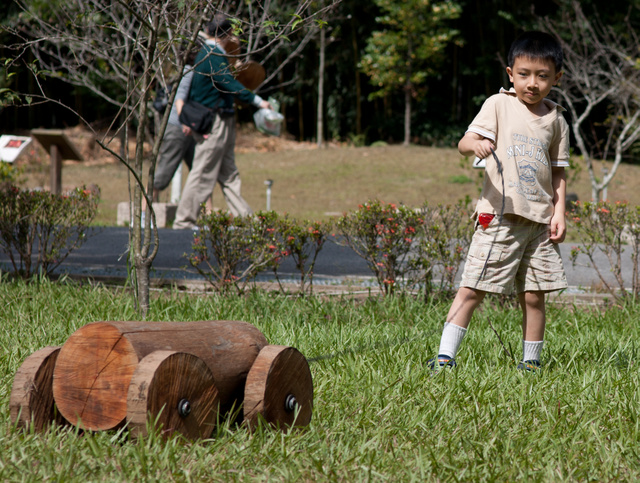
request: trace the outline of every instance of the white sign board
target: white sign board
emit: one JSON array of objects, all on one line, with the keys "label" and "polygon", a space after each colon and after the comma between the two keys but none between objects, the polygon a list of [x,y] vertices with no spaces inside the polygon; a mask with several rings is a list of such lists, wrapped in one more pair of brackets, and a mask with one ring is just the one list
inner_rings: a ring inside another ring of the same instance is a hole
[{"label": "white sign board", "polygon": [[479,157],[475,157],[472,166],[477,169],[484,169],[486,166],[486,159],[480,159]]},{"label": "white sign board", "polygon": [[0,135],[0,160],[6,162],[12,163],[31,142],[31,137],[25,137],[10,135]]}]

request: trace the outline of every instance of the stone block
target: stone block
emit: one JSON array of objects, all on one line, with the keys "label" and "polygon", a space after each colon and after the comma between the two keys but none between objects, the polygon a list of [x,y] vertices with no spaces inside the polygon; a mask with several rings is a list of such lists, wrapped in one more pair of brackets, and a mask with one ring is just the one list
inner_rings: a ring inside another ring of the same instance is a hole
[{"label": "stone block", "polygon": [[[173,223],[175,219],[177,208],[177,204],[167,203],[153,203],[158,228],[164,228]],[[130,222],[130,216],[131,210],[129,202],[119,202],[117,209],[117,226],[129,226]]]}]

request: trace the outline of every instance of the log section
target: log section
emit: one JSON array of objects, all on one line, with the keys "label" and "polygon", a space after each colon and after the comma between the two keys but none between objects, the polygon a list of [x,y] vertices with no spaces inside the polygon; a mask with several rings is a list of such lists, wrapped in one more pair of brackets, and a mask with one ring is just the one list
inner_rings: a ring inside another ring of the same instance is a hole
[{"label": "log section", "polygon": [[235,321],[165,322],[151,322],[121,321],[117,322],[97,322],[86,325],[73,333],[61,348],[55,367],[53,378],[53,395],[59,411],[70,423],[87,430],[106,430],[116,428],[124,424],[127,414],[127,396],[130,383],[139,362],[148,355],[158,350],[185,352],[197,356],[209,367],[214,377],[222,412],[242,401],[247,374],[261,349],[268,344],[265,337],[257,328],[245,322]]},{"label": "log section", "polygon": [[10,413],[11,421],[19,427],[27,427],[31,424],[37,432],[47,429],[52,422],[62,425],[67,423],[60,415],[56,409],[54,402],[52,386],[54,367],[61,347],[48,346],[35,352],[27,357],[16,373],[14,378],[10,400]]}]

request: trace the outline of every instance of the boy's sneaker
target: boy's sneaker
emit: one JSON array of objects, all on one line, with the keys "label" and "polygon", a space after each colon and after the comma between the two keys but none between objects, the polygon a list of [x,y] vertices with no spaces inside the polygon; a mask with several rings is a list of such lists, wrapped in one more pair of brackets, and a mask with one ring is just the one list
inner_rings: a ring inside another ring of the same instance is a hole
[{"label": "boy's sneaker", "polygon": [[541,363],[537,360],[526,360],[528,361],[523,361],[518,364],[517,369],[518,370],[532,372],[537,372],[541,367]]},{"label": "boy's sneaker", "polygon": [[427,363],[427,367],[433,372],[437,372],[444,368],[445,369],[454,369],[457,365],[454,359],[448,356],[444,355],[438,355],[438,357],[430,359]]}]

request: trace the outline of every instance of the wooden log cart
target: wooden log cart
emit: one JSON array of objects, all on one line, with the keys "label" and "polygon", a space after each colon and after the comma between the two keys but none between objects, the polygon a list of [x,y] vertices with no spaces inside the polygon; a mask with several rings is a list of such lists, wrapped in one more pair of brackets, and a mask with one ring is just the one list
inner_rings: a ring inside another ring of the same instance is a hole
[{"label": "wooden log cart", "polygon": [[160,427],[164,435],[179,433],[190,439],[210,437],[216,423],[222,417],[237,415],[252,429],[262,420],[280,429],[308,425],[311,419],[313,402],[313,383],[307,359],[294,347],[269,345],[264,335],[249,323],[237,321],[164,322],[120,321],[91,323],[75,331],[61,347],[46,347],[28,356],[16,373],[10,398],[10,413],[13,424],[43,432],[51,423],[70,424],[87,431],[111,430],[127,425],[134,435],[146,435],[149,422]]}]

